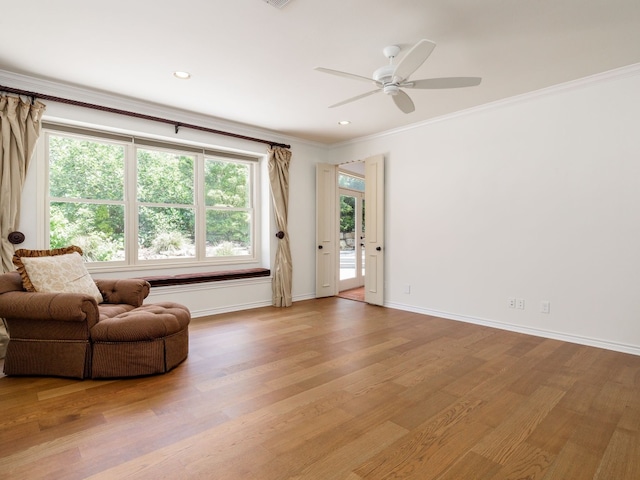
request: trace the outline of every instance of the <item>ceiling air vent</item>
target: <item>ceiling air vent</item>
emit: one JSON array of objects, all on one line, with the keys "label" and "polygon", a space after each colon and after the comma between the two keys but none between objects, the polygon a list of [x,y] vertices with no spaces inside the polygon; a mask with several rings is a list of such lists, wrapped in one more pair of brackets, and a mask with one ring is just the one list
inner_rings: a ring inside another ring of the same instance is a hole
[{"label": "ceiling air vent", "polygon": [[291,0],[263,0],[267,3],[277,8],[282,8],[287,5],[290,1]]}]

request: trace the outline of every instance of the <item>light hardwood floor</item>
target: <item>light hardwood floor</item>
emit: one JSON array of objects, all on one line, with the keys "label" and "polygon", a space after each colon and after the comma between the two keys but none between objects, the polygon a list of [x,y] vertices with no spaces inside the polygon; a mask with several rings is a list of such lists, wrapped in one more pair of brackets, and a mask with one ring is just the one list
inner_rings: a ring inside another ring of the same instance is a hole
[{"label": "light hardwood floor", "polygon": [[298,302],[288,309],[263,308],[193,320],[190,330],[190,355],[186,362],[165,376],[107,381],[79,381],[56,378],[0,378],[0,479],[205,479],[244,480],[412,479],[465,480],[477,479],[640,480],[640,357],[394,310],[338,298]]}]

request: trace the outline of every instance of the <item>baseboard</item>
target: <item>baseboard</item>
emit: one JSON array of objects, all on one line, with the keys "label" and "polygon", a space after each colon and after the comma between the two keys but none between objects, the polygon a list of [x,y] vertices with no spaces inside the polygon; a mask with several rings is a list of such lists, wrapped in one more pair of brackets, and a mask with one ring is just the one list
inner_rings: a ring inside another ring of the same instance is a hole
[{"label": "baseboard", "polygon": [[603,340],[558,332],[527,327],[482,318],[423,308],[391,302],[385,302],[384,306],[391,308],[447,319],[485,326],[520,333],[578,344],[610,350],[640,356],[640,347],[638,346],[625,344]]},{"label": "baseboard", "polygon": [[[632,345],[552,331],[532,328],[493,320],[431,309],[417,307],[409,305],[385,301],[384,306],[390,308],[457,321],[479,325],[525,334],[562,341],[640,356],[640,347]],[[194,318],[262,307],[271,306],[271,301],[261,301],[263,302],[245,303],[236,305],[192,311],[192,318]],[[295,296],[293,302],[308,300],[315,298],[313,294]]]},{"label": "baseboard", "polygon": [[228,305],[223,307],[211,308],[196,310],[192,310],[191,313],[192,318],[196,318],[219,314],[228,313],[237,311],[253,309],[272,305],[271,301],[264,301],[260,302],[246,303],[234,305]]},{"label": "baseboard", "polygon": [[[192,318],[204,317],[206,316],[219,314],[264,307],[273,305],[270,300],[268,301],[264,301],[226,306],[217,308],[211,308],[192,311]],[[294,303],[300,301],[314,299],[316,295],[310,294],[306,295],[294,296],[293,301]]]},{"label": "baseboard", "polygon": [[315,294],[311,293],[313,294],[299,295],[293,297],[293,301],[294,303],[300,301],[315,299],[316,298]]}]

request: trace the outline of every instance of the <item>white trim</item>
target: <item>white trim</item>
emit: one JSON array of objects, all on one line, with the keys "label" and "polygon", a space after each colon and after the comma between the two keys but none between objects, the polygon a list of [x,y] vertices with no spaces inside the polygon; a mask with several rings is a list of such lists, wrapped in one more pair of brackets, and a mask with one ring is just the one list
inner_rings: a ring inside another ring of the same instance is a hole
[{"label": "white trim", "polygon": [[[180,285],[161,287],[152,287],[153,294],[163,294],[174,293],[178,294],[187,292],[202,291],[209,291],[213,289],[247,286],[253,286],[266,283],[271,284],[273,277],[262,277],[254,279],[245,279],[195,284]],[[272,306],[272,302],[270,298],[269,300],[237,304],[220,307],[201,309],[191,309],[191,315],[193,319],[207,316]],[[311,300],[317,298],[312,294],[307,294],[293,297],[293,302]]]},{"label": "white trim", "polygon": [[530,101],[537,98],[553,95],[563,92],[574,90],[602,82],[640,75],[640,63],[634,64],[559,84],[522,94],[495,101],[426,120],[390,130],[329,145],[330,148],[338,148],[389,136],[460,117],[466,116],[489,110],[493,110]]},{"label": "white trim", "polygon": [[311,293],[309,294],[293,296],[292,302],[293,300],[294,304],[296,302],[308,300],[319,299],[321,298],[316,297],[315,294]]},{"label": "white trim", "polygon": [[220,314],[253,309],[272,305],[272,301],[265,301],[261,302],[257,302],[227,306],[223,307],[203,309],[201,310],[191,310],[191,317],[195,319],[201,317]]},{"label": "white trim", "polygon": [[445,319],[485,326],[503,330],[557,340],[631,354],[640,356],[640,347],[638,346],[581,336],[547,330],[537,329],[493,320],[441,311],[432,309],[418,307],[392,302],[385,302],[384,306],[390,308],[437,317]]},{"label": "white trim", "polygon": [[[221,130],[227,130],[237,134],[253,137],[268,136],[270,140],[282,143],[296,143],[319,147],[326,147],[326,144],[311,141],[285,135],[280,132],[231,121],[216,117],[144,101],[135,98],[102,92],[84,87],[68,85],[63,83],[37,78],[0,69],[0,83],[6,86],[74,100],[122,110],[132,111],[158,117],[168,117],[173,120],[194,124],[203,124]],[[47,121],[60,121],[68,125],[85,126],[82,124],[71,123],[66,119],[59,119],[49,116],[45,113],[43,118]]]}]

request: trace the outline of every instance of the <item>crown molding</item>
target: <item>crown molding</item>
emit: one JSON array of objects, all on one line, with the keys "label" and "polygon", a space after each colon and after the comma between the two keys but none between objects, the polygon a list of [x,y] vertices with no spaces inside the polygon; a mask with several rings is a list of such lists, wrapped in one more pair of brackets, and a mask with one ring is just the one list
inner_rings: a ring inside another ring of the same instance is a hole
[{"label": "crown molding", "polygon": [[22,89],[100,105],[118,109],[134,111],[152,116],[167,117],[186,123],[212,125],[219,130],[228,130],[242,135],[258,137],[263,136],[273,137],[277,142],[302,144],[317,148],[330,150],[394,135],[444,121],[527,102],[534,99],[574,90],[609,81],[640,75],[640,63],[637,63],[560,84],[455,112],[405,126],[332,144],[321,143],[283,134],[279,132],[180,109],[166,106],[133,98],[100,91],[83,87],[25,75],[0,69],[0,84]]},{"label": "crown molding", "polygon": [[326,148],[326,145],[286,135],[280,132],[231,121],[216,117],[140,100],[135,98],[123,96],[79,86],[25,75],[0,69],[0,84],[11,87],[107,107],[117,109],[131,111],[157,117],[169,118],[178,122],[209,126],[216,129],[229,131],[237,134],[254,137],[267,136],[280,143],[294,143]]},{"label": "crown molding", "polygon": [[601,83],[640,75],[640,63],[626,66],[555,85],[534,91],[518,95],[473,107],[394,129],[329,145],[331,149],[343,147],[389,136],[460,117],[472,115],[481,112],[488,111],[519,104],[538,98],[550,96],[569,91],[577,90],[586,87]]}]

